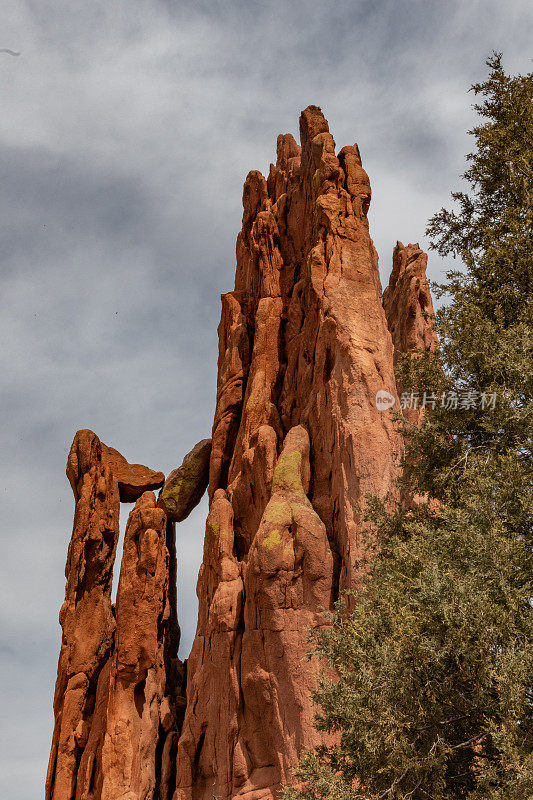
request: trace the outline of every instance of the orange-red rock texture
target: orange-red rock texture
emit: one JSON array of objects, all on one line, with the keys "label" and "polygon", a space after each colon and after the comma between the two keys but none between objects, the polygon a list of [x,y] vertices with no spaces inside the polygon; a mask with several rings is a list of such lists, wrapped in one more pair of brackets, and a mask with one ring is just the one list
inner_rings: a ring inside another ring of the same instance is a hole
[{"label": "orange-red rock texture", "polygon": [[[361,510],[369,493],[396,498],[394,485],[403,443],[390,413],[377,409],[376,392],[389,392],[399,408],[393,367],[398,354],[434,347],[431,300],[425,279],[426,255],[415,245],[395,247],[391,279],[383,301],[376,254],[369,232],[370,183],[355,143],[337,151],[321,109],[310,105],[300,116],[300,145],[288,134],[278,136],[277,161],[266,178],[253,170],[244,185],[242,229],[238,236],[235,289],[222,297],[216,409],[211,440],[201,441],[168,477],[140,465],[132,465],[88,430],[77,433],[66,467],[77,505],[68,559],[66,598],[60,614],[63,635],[54,703],[55,727],[46,788],[46,800],[265,800],[276,797],[282,784],[290,782],[302,748],[321,744],[313,723],[311,694],[319,664],[306,658],[308,629],[326,625],[325,615],[343,590],[356,587],[361,553]],[[196,636],[187,663],[179,662],[174,527],[199,501],[207,485],[210,503],[197,588],[199,611]],[[111,582],[117,542],[119,503],[137,501],[127,524],[116,606],[111,603]]]}]

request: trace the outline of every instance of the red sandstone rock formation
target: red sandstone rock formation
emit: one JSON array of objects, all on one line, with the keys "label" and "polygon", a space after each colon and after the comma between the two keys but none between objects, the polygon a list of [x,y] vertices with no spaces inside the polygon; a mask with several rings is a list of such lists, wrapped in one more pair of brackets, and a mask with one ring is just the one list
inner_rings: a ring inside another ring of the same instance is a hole
[{"label": "red sandstone rock formation", "polygon": [[[321,742],[312,725],[313,717],[310,694],[317,665],[306,663],[305,654],[308,650],[307,628],[324,624],[323,610],[332,607],[333,558],[325,527],[307,497],[310,476],[308,432],[301,425],[290,429],[269,483],[271,493],[246,560],[239,563],[234,554],[233,508],[224,489],[216,489],[207,523],[203,562],[198,583],[200,611],[198,631],[188,663],[187,710],[178,752],[178,798],[211,796],[268,797],[290,778],[302,747]],[[274,431],[264,425],[261,435],[265,438]]]},{"label": "red sandstone rock formation", "polygon": [[169,557],[166,545],[166,520],[164,512],[157,507],[153,492],[146,492],[139,499],[129,517],[125,535],[124,548],[117,596],[115,646],[108,681],[105,735],[102,747],[102,800],[115,800],[120,796],[135,798],[152,797],[156,784],[156,748],[159,742],[160,708],[165,693],[166,677],[164,658],[164,638],[170,615],[168,592],[168,565]]},{"label": "red sandstone rock formation", "polygon": [[[158,499],[149,491],[162,485],[163,475],[129,463],[90,432],[77,433],[67,470],[77,499],[76,515],[67,568],[67,598],[61,613],[63,635],[55,702],[56,725],[47,784],[47,800],[273,800],[284,783],[290,782],[302,748],[319,744],[310,696],[319,664],[306,658],[308,629],[326,625],[325,613],[344,589],[356,587],[362,549],[360,511],[368,494],[392,495],[403,443],[390,415],[376,407],[376,393],[388,392],[399,407],[393,367],[399,353],[434,346],[426,312],[433,313],[425,279],[425,255],[414,245],[396,247],[390,285],[382,301],[376,252],[370,239],[367,216],[372,191],[356,144],[338,152],[320,109],[310,105],[300,118],[301,146],[289,134],[278,137],[277,162],[267,178],[251,171],[243,188],[243,226],[237,241],[237,271],[234,291],[222,297],[216,407],[212,438],[199,443],[168,478]],[[183,696],[183,668],[177,657],[175,522],[185,518],[204,492],[208,476],[210,505],[197,588],[199,611],[197,632],[186,668],[186,700]],[[119,500],[138,500],[128,522],[116,609],[111,606],[110,589],[117,537]]]},{"label": "red sandstone rock formation", "polygon": [[46,800],[64,800],[75,797],[79,758],[86,744],[95,701],[97,679],[112,649],[115,624],[111,606],[112,571],[119,529],[119,495],[118,484],[105,458],[102,445],[97,436],[89,430],[77,432],[68,458],[67,474],[75,496],[76,506],[73,531],[67,559],[66,572],[67,582],[65,598],[59,617],[63,633],[54,701],[55,725],[46,785]]}]

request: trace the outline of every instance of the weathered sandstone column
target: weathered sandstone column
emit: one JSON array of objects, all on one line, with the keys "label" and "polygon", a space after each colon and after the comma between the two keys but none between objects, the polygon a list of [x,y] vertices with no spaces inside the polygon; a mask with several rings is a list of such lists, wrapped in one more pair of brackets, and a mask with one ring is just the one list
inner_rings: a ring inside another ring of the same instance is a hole
[{"label": "weathered sandstone column", "polygon": [[[176,800],[207,800],[238,797],[247,800],[274,798],[283,782],[289,782],[303,747],[318,744],[310,698],[318,665],[306,660],[306,628],[324,625],[324,614],[343,590],[357,585],[362,508],[369,493],[395,496],[394,482],[403,444],[390,414],[376,408],[376,393],[382,389],[396,397],[393,342],[383,306],[376,253],[369,234],[367,215],[372,191],[356,144],[338,152],[321,111],[311,105],[300,117],[301,146],[289,134],[278,137],[277,162],[266,179],[258,172],[249,173],[243,190],[243,225],[237,241],[237,271],[234,291],[222,297],[216,407],[211,458],[209,494],[211,501],[198,586],[199,612],[197,634],[187,668],[187,709],[178,748]],[[407,299],[397,297],[398,314]]]},{"label": "weathered sandstone column", "polygon": [[[83,800],[101,797],[103,777],[101,752],[106,726],[107,707],[110,699],[109,684],[112,677],[116,627],[115,611],[111,602],[112,576],[119,530],[119,505],[121,499],[130,503],[147,491],[163,485],[164,475],[140,465],[131,465],[116,451],[102,443],[92,431],[82,430],[76,434],[67,462],[67,474],[73,490],[76,503],[73,531],[69,548],[66,570],[67,581],[65,599],[60,614],[62,641],[54,701],[55,724],[45,792],[46,800]],[[123,601],[123,617],[127,612]]]}]

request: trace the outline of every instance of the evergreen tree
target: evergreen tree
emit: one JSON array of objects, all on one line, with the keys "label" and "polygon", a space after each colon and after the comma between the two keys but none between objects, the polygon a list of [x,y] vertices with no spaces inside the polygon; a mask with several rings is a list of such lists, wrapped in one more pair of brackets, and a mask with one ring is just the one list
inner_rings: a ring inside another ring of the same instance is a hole
[{"label": "evergreen tree", "polygon": [[531,306],[532,277],[533,75],[511,77],[504,73],[499,53],[488,59],[488,80],[471,88],[481,101],[475,107],[481,121],[472,131],[476,144],[464,176],[470,191],[454,193],[455,211],[440,210],[429,222],[428,232],[438,253],[461,258],[464,269],[449,272],[439,291],[449,298],[437,317],[440,352],[402,360],[399,369],[402,386],[413,390],[436,389],[448,397],[469,392],[476,401],[471,407],[440,407],[428,411],[421,429],[405,429],[406,449],[402,482],[408,491],[424,498],[413,507],[389,511],[377,498],[368,503],[368,563],[362,591],[357,593],[354,611],[348,615],[341,601],[332,617],[330,629],[312,633],[313,650],[335,668],[336,680],[324,675],[315,694],[318,729],[334,734],[336,744],[304,755],[297,775],[303,788],[286,790],[285,800],[371,800],[525,800],[533,797],[533,576],[531,434],[533,427],[533,324]]}]

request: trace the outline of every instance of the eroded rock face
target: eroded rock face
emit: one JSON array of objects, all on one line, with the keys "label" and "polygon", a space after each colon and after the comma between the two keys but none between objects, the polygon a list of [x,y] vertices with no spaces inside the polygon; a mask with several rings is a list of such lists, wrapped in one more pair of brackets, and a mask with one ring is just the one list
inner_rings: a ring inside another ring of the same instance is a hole
[{"label": "eroded rock face", "polygon": [[[318,664],[305,658],[309,645],[307,630],[325,625],[324,611],[332,607],[333,595],[334,561],[324,524],[317,514],[307,496],[309,488],[309,438],[305,427],[296,426],[288,432],[273,475],[272,492],[248,555],[245,584],[244,628],[241,661],[243,716],[238,745],[247,765],[246,782],[234,787],[242,796],[260,790],[266,795],[274,794],[282,785],[292,782],[292,771],[303,747],[321,744],[321,737],[313,728],[314,711],[311,700]],[[264,733],[257,737],[258,720]]]},{"label": "eroded rock face", "polygon": [[319,744],[320,738],[312,727],[313,714],[310,695],[317,665],[304,659],[308,649],[307,628],[324,624],[323,610],[332,607],[333,559],[325,528],[306,495],[309,484],[309,436],[301,425],[290,430],[270,480],[271,491],[246,561],[239,562],[234,554],[233,508],[224,489],[216,489],[207,522],[203,561],[197,586],[200,610],[197,634],[188,663],[187,710],[178,752],[178,798],[217,796],[273,796],[283,783],[291,780],[291,773],[303,745]]}]

